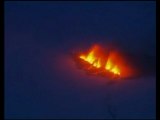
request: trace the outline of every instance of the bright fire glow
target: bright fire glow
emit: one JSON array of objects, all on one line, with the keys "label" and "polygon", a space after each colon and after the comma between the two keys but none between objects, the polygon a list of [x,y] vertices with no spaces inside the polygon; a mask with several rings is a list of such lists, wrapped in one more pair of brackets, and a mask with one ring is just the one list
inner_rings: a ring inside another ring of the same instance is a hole
[{"label": "bright fire glow", "polygon": [[84,60],[85,61],[86,61],[94,66],[94,67],[99,68],[101,67],[101,64],[100,59],[102,58],[97,57],[96,53],[97,51],[97,46],[95,47],[86,55],[80,55],[80,58]]},{"label": "bright fire glow", "polygon": [[113,64],[111,59],[109,58],[106,63],[105,68],[105,69],[110,71],[114,73],[115,74],[121,75],[120,74],[120,69],[117,67],[118,66]]},{"label": "bright fire glow", "polygon": [[[111,56],[112,54],[107,57],[109,59],[104,58],[101,53],[101,51],[99,51],[99,47],[95,46],[87,53],[89,54],[83,54],[79,56],[79,57],[93,66],[97,68],[103,68],[107,71],[111,72],[115,75],[120,75],[121,73],[121,71],[118,65],[118,64],[115,63],[113,57]],[[101,61],[105,61],[104,63]]]}]

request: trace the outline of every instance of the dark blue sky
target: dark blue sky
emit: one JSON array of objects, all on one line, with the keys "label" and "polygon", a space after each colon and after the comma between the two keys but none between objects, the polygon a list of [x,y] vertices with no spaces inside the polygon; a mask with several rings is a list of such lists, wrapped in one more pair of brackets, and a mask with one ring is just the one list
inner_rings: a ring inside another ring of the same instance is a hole
[{"label": "dark blue sky", "polygon": [[156,3],[152,1],[153,2],[125,2],[123,1],[119,2],[114,2],[5,2],[5,118],[111,118],[111,113],[107,112],[111,105],[111,111],[115,114],[116,118],[155,118],[155,86],[156,76],[150,76],[148,77],[144,76],[131,80],[118,82],[114,84],[106,84],[106,78],[103,78],[88,76],[82,71],[77,68],[68,54],[79,46],[87,46],[96,42],[101,43],[104,45],[109,42],[113,42],[122,47],[124,50],[132,52],[135,54],[144,55],[155,56],[156,36]]}]

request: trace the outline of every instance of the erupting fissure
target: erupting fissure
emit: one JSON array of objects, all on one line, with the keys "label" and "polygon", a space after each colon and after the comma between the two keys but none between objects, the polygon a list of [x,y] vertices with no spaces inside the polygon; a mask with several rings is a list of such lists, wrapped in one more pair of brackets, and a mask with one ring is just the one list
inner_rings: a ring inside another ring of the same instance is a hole
[{"label": "erupting fissure", "polygon": [[102,51],[100,51],[99,46],[95,46],[86,54],[82,54],[78,57],[81,59],[87,62],[94,67],[98,69],[99,68],[103,68],[107,71],[111,72],[115,75],[116,75],[120,76],[121,72],[119,67],[117,63],[115,61],[114,57],[112,57],[112,53],[111,53],[106,57],[105,58],[103,54],[102,56]]}]

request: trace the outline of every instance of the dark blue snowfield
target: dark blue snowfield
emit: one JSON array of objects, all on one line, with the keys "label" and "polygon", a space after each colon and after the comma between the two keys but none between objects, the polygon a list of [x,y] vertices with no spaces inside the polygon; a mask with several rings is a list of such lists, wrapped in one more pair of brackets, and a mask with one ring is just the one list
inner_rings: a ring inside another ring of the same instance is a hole
[{"label": "dark blue snowfield", "polygon": [[[4,16],[5,24],[5,83],[4,87],[5,97],[5,118],[23,119],[24,118],[31,119],[64,118],[98,118],[135,119],[156,119],[156,72],[155,68],[156,64],[155,60],[156,56],[156,2],[152,1],[148,2],[144,1],[124,2],[126,1],[104,2],[40,2],[19,2],[17,1],[13,2],[5,2]],[[105,45],[112,43],[120,47],[131,55],[135,61],[140,61],[136,68],[141,67],[143,73],[140,77],[110,82],[108,78],[88,75],[82,70],[78,69],[73,60],[70,56],[70,52],[75,51],[82,46],[88,48],[95,43],[99,43]]]}]

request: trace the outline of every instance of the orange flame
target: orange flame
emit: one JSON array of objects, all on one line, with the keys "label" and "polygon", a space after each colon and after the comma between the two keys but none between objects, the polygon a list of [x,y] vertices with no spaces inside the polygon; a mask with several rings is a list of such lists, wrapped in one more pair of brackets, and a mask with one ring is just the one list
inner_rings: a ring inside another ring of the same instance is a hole
[{"label": "orange flame", "polygon": [[80,58],[87,62],[93,66],[97,68],[106,68],[104,69],[110,72],[111,72],[116,75],[120,75],[121,72],[119,66],[113,62],[113,57],[111,56],[109,56],[107,60],[105,60],[105,64],[103,64],[102,59],[105,59],[102,55],[100,49],[99,51],[99,47],[98,46],[94,46],[89,52],[89,53],[85,55],[83,54],[78,57]]},{"label": "orange flame", "polygon": [[90,53],[89,51],[89,54],[85,56],[86,55],[81,55],[80,58],[86,61],[94,66],[94,67],[98,68],[102,67],[101,66],[100,58],[98,58],[95,56],[95,52],[93,49]]},{"label": "orange flame", "polygon": [[115,74],[120,75],[120,70],[116,64],[115,66],[110,58],[109,58],[106,63],[105,68],[105,69],[110,71],[114,73]]},{"label": "orange flame", "polygon": [[92,50],[91,48],[91,51],[86,55],[80,55],[80,58],[84,60],[85,61],[86,61],[90,64],[97,68],[99,68],[103,65],[101,63],[101,59],[102,58],[98,57],[97,51],[98,53],[98,46],[94,46]]}]

